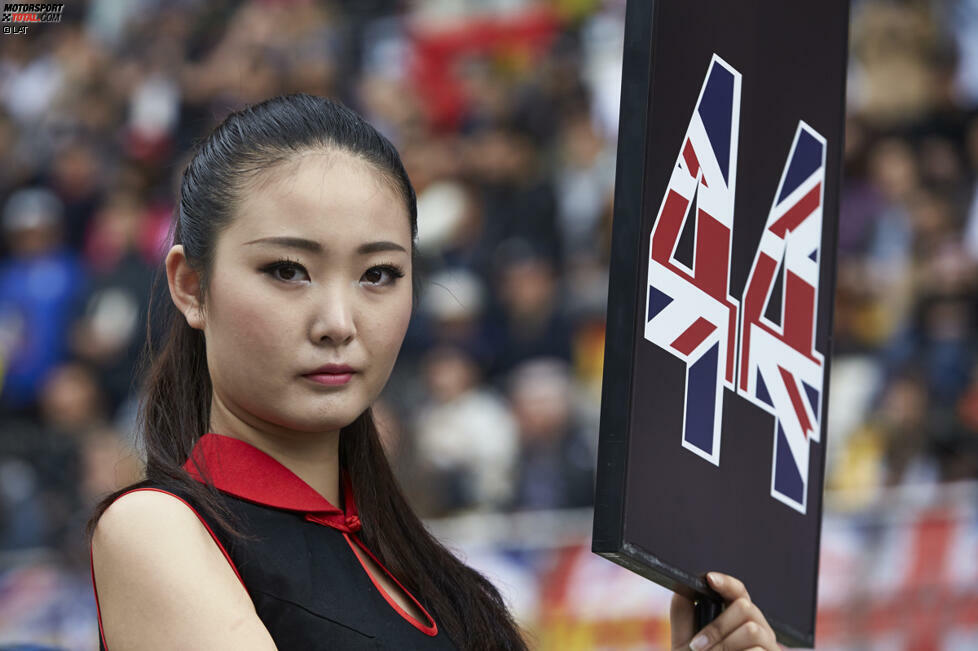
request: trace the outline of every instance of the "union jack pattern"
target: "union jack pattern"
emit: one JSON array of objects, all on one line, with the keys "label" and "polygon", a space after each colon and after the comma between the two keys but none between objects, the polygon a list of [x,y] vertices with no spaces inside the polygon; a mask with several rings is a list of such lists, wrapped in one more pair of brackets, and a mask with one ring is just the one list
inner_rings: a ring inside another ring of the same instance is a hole
[{"label": "union jack pattern", "polygon": [[806,512],[810,441],[820,441],[820,405],[824,371],[824,356],[815,349],[825,166],[826,140],[804,122],[800,122],[749,275],[741,313],[740,377],[738,393],[775,416],[771,495],[802,513]]},{"label": "union jack pattern", "polygon": [[804,121],[799,122],[741,300],[730,293],[741,82],[741,74],[714,53],[650,236],[645,338],[685,363],[682,447],[719,466],[723,394],[725,386],[774,416],[771,496],[801,513],[806,513],[810,443],[819,442],[824,366],[823,355],[815,349],[826,149],[826,139]]},{"label": "union jack pattern", "polygon": [[[650,238],[651,257],[648,272],[645,338],[676,356],[686,364],[685,399],[682,446],[718,466],[719,462],[723,386],[734,389],[734,379],[738,301],[729,294],[729,265],[731,255],[739,118],[741,75],[719,57],[714,54]],[[676,250],[684,233],[693,233],[693,256],[689,264],[676,258]]]}]

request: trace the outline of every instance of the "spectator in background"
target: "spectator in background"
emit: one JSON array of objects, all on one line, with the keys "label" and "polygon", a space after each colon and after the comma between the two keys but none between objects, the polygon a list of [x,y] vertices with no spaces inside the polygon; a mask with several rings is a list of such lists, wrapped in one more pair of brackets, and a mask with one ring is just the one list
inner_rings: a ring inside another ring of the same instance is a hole
[{"label": "spectator in background", "polygon": [[934,460],[931,445],[933,434],[940,424],[928,420],[929,401],[925,374],[917,366],[909,365],[900,369],[888,382],[869,416],[848,439],[845,451],[827,479],[828,487],[842,490],[849,507],[860,507],[872,501],[886,488],[900,485],[935,481],[939,470]]},{"label": "spectator in background", "polygon": [[130,394],[133,371],[146,335],[146,313],[151,293],[153,270],[138,250],[138,246],[146,208],[138,196],[128,191],[117,191],[109,195],[96,213],[87,242],[86,261],[94,273],[84,299],[83,311],[73,325],[72,346],[75,354],[93,365],[107,394],[110,413],[114,413]]},{"label": "spectator in background", "polygon": [[956,431],[957,437],[952,443],[952,447],[960,452],[950,460],[949,476],[954,480],[964,480],[978,476],[978,363],[971,370],[969,383],[956,406],[956,415],[961,427]]},{"label": "spectator in background", "polygon": [[50,186],[62,202],[65,229],[64,234],[66,245],[73,250],[82,250],[94,213],[101,200],[102,194],[100,179],[102,164],[94,144],[83,139],[76,139],[65,144],[53,153],[50,172]]},{"label": "spectator in background", "polygon": [[77,310],[77,301],[85,286],[86,273],[75,253],[63,246],[63,204],[47,189],[35,187],[16,191],[5,203],[2,219],[3,234],[10,256],[0,264],[0,362],[3,382],[0,400],[3,408],[14,412],[28,410],[34,407],[39,389],[47,373],[65,357],[67,346],[65,334]]},{"label": "spectator in background", "polygon": [[915,242],[918,260],[914,270],[917,300],[915,318],[915,329],[920,353],[927,361],[928,381],[935,404],[948,410],[958,398],[968,382],[975,353],[974,334],[977,330],[975,306],[978,301],[978,264],[968,256],[960,237],[961,227],[950,202],[938,195],[925,194],[912,208],[915,224]]},{"label": "spectator in background", "polygon": [[68,361],[54,368],[48,375],[39,397],[40,413],[39,421],[46,429],[57,432],[66,437],[78,437],[88,430],[103,426],[109,421],[109,413],[106,397],[97,376],[88,365],[79,361]]},{"label": "spectator in background", "polygon": [[881,347],[901,328],[905,326],[911,298],[910,273],[912,262],[913,226],[908,204],[917,197],[920,191],[919,171],[914,154],[908,143],[900,139],[884,139],[875,144],[870,153],[869,172],[880,202],[877,208],[864,255],[863,280],[871,294],[877,313],[874,332],[868,331],[870,346]]},{"label": "spectator in background", "polygon": [[88,551],[83,534],[88,512],[103,495],[138,479],[141,472],[140,464],[128,439],[111,420],[110,402],[98,375],[90,365],[81,361],[70,361],[56,367],[48,376],[40,396],[39,429],[31,433],[22,430],[7,440],[28,441],[31,454],[25,456],[34,469],[38,480],[38,490],[43,507],[46,536],[40,541],[43,546],[62,551],[62,557],[77,567],[87,569]]},{"label": "spectator in background", "polygon": [[[902,139],[890,137],[866,144],[866,152],[846,151],[850,159],[865,157],[865,179],[855,175],[847,180],[848,187],[841,204],[837,299],[840,306],[839,323],[842,351],[882,350],[896,338],[898,347],[906,336],[912,303],[913,225],[909,205],[921,192],[918,167],[909,143]],[[858,121],[850,120],[849,131],[865,138]]]},{"label": "spectator in background", "polygon": [[454,180],[442,180],[432,184],[418,195],[419,225],[419,249],[440,268],[464,268],[476,274],[481,278],[488,278],[491,274],[492,257],[496,248],[485,236],[485,216],[482,204],[476,200],[471,184]]},{"label": "spectator in background", "polygon": [[[30,547],[61,548],[68,555],[78,551],[82,519],[77,517],[88,504],[81,499],[79,456],[83,438],[93,429],[105,425],[104,397],[94,375],[84,366],[75,362],[68,362],[51,369],[39,391],[39,413],[37,419],[20,418],[7,420],[0,438],[0,523],[0,548],[9,550]],[[77,526],[72,530],[73,518]]]},{"label": "spectator in background", "polygon": [[[966,181],[966,188],[969,193],[969,203],[966,209],[964,231],[964,245],[969,255],[973,260],[978,261],[978,183],[973,175]],[[964,144],[966,157],[971,171],[978,171],[978,115],[971,118],[967,125]]]},{"label": "spectator in background", "polygon": [[564,120],[557,147],[555,178],[558,218],[564,249],[568,257],[597,256],[598,234],[608,195],[613,191],[615,168],[615,152],[597,130],[591,115],[584,110],[567,116]]},{"label": "spectator in background", "polygon": [[572,409],[572,387],[569,367],[563,359],[538,358],[525,361],[513,369],[508,379],[508,395],[518,424],[520,446],[516,468],[515,491],[510,507],[516,510],[585,507],[593,504],[595,458],[588,437],[594,435],[594,431],[584,431]]},{"label": "spectator in background", "polygon": [[430,399],[420,409],[414,424],[417,450],[425,475],[425,482],[430,488],[428,515],[442,515],[465,509],[486,509],[499,508],[509,501],[513,485],[512,470],[516,459],[518,442],[516,424],[505,402],[492,390],[480,384],[481,376],[478,366],[472,356],[459,346],[441,345],[430,351],[424,359],[424,379]]},{"label": "spectator in background", "polygon": [[498,127],[480,132],[472,138],[472,170],[481,189],[480,198],[484,211],[484,236],[493,249],[509,238],[517,237],[526,240],[537,250],[560,266],[563,262],[562,238],[557,221],[556,198],[552,182],[541,162],[541,155],[530,136],[513,128]]},{"label": "spectator in background", "polygon": [[503,243],[497,252],[495,271],[497,305],[488,315],[488,338],[493,351],[490,373],[498,381],[522,361],[539,356],[552,356],[569,362],[572,358],[572,325],[564,313],[552,260],[539,252],[527,240],[512,238]]},{"label": "spectator in background", "polygon": [[481,375],[490,364],[493,351],[486,342],[485,319],[487,297],[484,283],[480,277],[464,268],[445,268],[430,276],[426,292],[421,302],[421,309],[417,317],[417,328],[425,330],[425,349],[440,344],[454,345],[467,351],[479,366]]},{"label": "spectator in background", "polygon": [[939,31],[927,3],[909,3],[869,1],[859,3],[853,10],[851,49],[853,76],[859,80],[857,93],[862,111],[876,123],[888,126],[904,124],[925,114],[937,104],[938,81],[934,64],[939,46]]},{"label": "spectator in background", "polygon": [[4,108],[0,105],[0,160],[4,160],[4,165],[0,166],[0,188],[13,188],[27,185],[34,171],[31,151],[26,139],[18,137],[18,127]]}]

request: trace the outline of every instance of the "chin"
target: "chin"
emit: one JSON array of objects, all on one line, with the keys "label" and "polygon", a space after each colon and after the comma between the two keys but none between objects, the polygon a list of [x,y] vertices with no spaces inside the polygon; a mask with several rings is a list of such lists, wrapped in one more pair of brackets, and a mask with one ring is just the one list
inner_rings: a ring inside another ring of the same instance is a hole
[{"label": "chin", "polygon": [[308,417],[299,419],[293,417],[289,419],[288,427],[297,431],[313,432],[332,431],[341,429],[351,424],[363,413],[364,409],[356,410],[344,410],[340,411],[332,411],[327,415],[310,413]]},{"label": "chin", "polygon": [[351,424],[372,405],[373,391],[364,391],[362,387],[352,387],[353,391],[332,392],[325,394],[316,391],[287,394],[288,392],[268,394],[262,398],[262,402],[271,420],[281,427],[300,432],[318,432],[339,430]]}]

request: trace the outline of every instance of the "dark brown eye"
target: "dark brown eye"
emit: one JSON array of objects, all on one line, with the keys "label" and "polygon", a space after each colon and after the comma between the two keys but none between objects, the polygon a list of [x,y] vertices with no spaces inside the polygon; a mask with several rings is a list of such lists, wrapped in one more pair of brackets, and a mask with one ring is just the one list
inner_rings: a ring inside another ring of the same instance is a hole
[{"label": "dark brown eye", "polygon": [[369,282],[379,282],[383,275],[379,269],[375,268],[366,272],[365,276]]},{"label": "dark brown eye", "polygon": [[289,260],[279,260],[262,268],[261,271],[278,280],[285,282],[291,282],[295,280],[301,280],[303,276],[307,276],[303,267],[296,262]]},{"label": "dark brown eye", "polygon": [[280,277],[286,280],[290,280],[295,277],[296,272],[295,268],[287,267],[279,267]]},{"label": "dark brown eye", "polygon": [[[392,285],[400,278],[404,276],[404,272],[399,268],[393,265],[380,265],[370,268],[364,275],[364,279],[368,282],[375,285]],[[385,274],[389,280],[384,280]]]}]

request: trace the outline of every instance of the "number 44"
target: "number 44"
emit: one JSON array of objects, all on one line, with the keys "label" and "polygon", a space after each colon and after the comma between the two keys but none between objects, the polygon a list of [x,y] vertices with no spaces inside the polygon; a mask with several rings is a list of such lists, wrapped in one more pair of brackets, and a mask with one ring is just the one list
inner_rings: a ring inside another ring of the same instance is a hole
[{"label": "number 44", "polygon": [[774,416],[771,496],[801,513],[806,513],[810,442],[819,442],[821,394],[825,367],[823,355],[815,349],[825,171],[826,139],[803,121],[799,121],[742,296],[731,296],[730,284],[740,104],[741,74],[715,54],[710,64],[650,236],[645,338],[686,363],[682,447],[719,466],[723,390],[729,388]]}]

